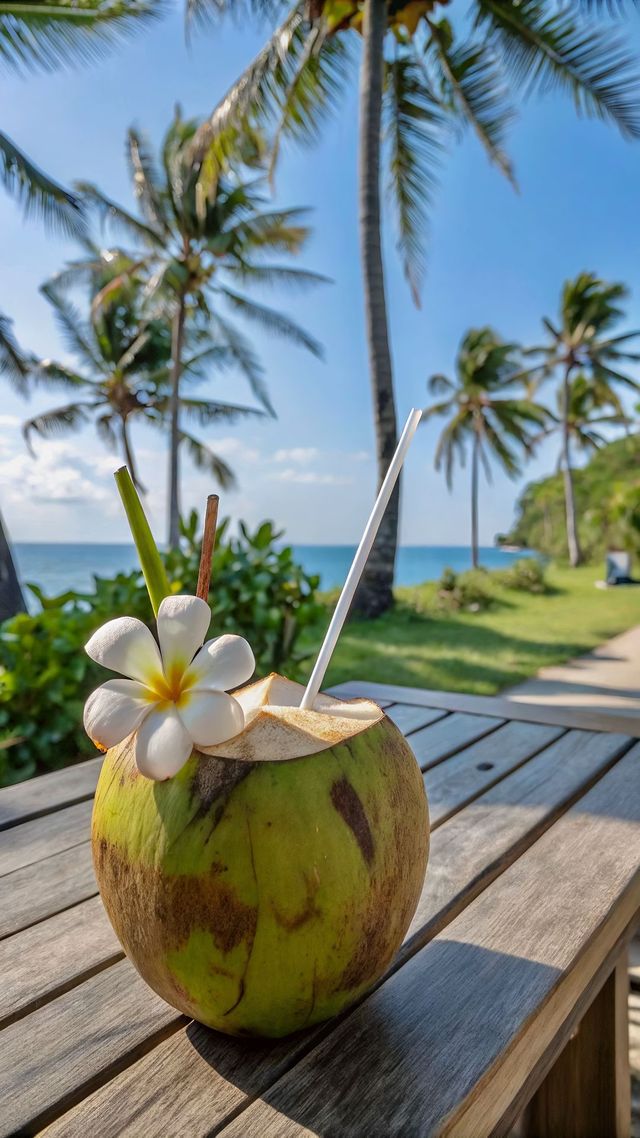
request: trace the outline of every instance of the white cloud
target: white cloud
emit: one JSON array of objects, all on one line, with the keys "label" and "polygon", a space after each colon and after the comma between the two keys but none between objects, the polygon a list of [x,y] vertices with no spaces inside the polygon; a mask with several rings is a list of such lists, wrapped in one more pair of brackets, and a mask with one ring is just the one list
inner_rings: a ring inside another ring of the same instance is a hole
[{"label": "white cloud", "polygon": [[272,479],[277,481],[302,484],[333,485],[346,485],[351,484],[353,480],[347,477],[328,473],[298,470],[294,468],[287,468],[271,475]]},{"label": "white cloud", "polygon": [[0,428],[16,428],[20,426],[21,422],[20,418],[18,416],[9,414],[0,414]]},{"label": "white cloud", "polygon": [[260,460],[260,452],[256,449],[248,446],[235,436],[228,436],[223,438],[207,440],[210,447],[214,452],[222,457],[229,458],[234,458],[240,461],[255,463]]},{"label": "white cloud", "polygon": [[95,469],[103,464],[97,461],[95,466],[84,458],[81,449],[70,444],[59,442],[48,442],[40,447],[37,457],[33,458],[26,453],[20,453],[0,462],[0,483],[7,487],[9,497],[15,501],[47,502],[52,503],[89,502],[104,502],[109,496],[106,488],[102,483],[102,476]]},{"label": "white cloud", "polygon": [[275,452],[274,457],[274,461],[278,463],[293,463],[303,465],[308,465],[317,459],[320,455],[318,448],[312,447],[297,447],[289,449],[280,449]]}]

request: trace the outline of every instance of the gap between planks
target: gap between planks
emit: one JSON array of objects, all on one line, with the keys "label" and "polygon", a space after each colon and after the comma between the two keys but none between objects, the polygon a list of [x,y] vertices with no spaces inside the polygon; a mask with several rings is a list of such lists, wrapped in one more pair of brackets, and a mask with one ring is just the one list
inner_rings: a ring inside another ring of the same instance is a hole
[{"label": "gap between planks", "polygon": [[[528,790],[528,799],[538,807],[539,817],[532,826],[521,819],[515,824],[528,826],[525,837],[510,845],[507,839],[501,856],[488,864],[484,872],[471,866],[471,880],[467,883],[466,868],[458,869],[458,876],[466,885],[444,904],[439,899],[438,878],[433,865],[414,924],[409,931],[408,940],[392,968],[376,986],[374,992],[393,975],[437,933],[474,900],[562,815],[614,766],[633,744],[626,738],[570,732],[544,750],[551,752],[558,751],[557,761],[548,757],[544,762],[545,751],[537,756],[536,770],[532,775],[527,761],[513,772],[513,777]],[[119,1110],[124,1107],[123,1088],[131,1077],[136,1087],[148,1084],[160,1058],[160,1052],[144,1061],[141,1074],[126,1064],[120,1079],[108,1068],[99,1077],[103,1090],[96,1091],[98,1111],[113,1094]],[[63,1115],[58,1126],[53,1126],[52,1135],[81,1134],[95,1124],[95,1119],[88,1125],[84,1112],[92,1110],[92,1104],[81,1101],[77,1108],[77,1130],[73,1129],[75,1117]],[[443,844],[438,859],[441,869],[450,872],[460,844],[459,838],[468,828],[465,821]],[[233,1047],[233,1043],[212,1033],[208,1045],[215,1055],[207,1060],[207,1079],[215,1078],[215,1067],[221,1065],[221,1049],[226,1055]],[[189,1048],[184,1033],[180,1033],[161,1049],[165,1061],[172,1052],[179,1056],[183,1047]],[[217,1121],[216,1126],[226,1125],[237,1111],[245,1110],[253,1095],[247,1092],[242,1102],[232,1104]],[[262,1094],[280,1073],[275,1071],[272,1063],[265,1081],[254,1090],[253,1098]],[[490,789],[486,795],[497,795],[496,805],[500,805],[500,789],[509,781],[507,777]],[[554,776],[559,787],[574,784],[573,793],[563,795],[559,789],[551,791]],[[295,1053],[283,1061],[288,1068],[298,1062],[301,1053],[296,1042]],[[314,1033],[311,1039],[303,1042],[307,1052],[316,1046],[320,1036]],[[450,822],[434,833],[434,846],[438,844],[438,835],[445,835],[452,827]],[[327,1035],[354,1012],[353,1008],[337,1022],[326,1026]],[[471,826],[471,840],[477,843],[476,856],[482,847]],[[591,775],[586,778],[579,772],[591,763]],[[461,814],[454,817],[453,822],[461,823],[465,820]],[[516,795],[512,804],[521,806],[521,798]],[[576,770],[572,771],[570,759],[572,750]],[[547,801],[550,792],[556,795],[550,806]],[[482,810],[477,816],[482,833]],[[207,1081],[207,1094],[212,1094],[211,1083]],[[156,1095],[161,1096],[162,1087],[156,1087]],[[246,1086],[246,1077],[240,1082]]]}]

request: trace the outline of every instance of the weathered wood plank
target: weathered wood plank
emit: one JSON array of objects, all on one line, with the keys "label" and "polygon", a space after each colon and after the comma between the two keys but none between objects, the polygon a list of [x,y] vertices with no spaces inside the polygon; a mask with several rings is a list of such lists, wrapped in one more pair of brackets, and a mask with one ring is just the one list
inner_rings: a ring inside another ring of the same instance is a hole
[{"label": "weathered wood plank", "polygon": [[386,713],[405,735],[417,730],[444,718],[448,713],[442,710],[423,708],[402,704],[396,704],[387,708]]},{"label": "weathered wood plank", "polygon": [[90,844],[86,842],[61,853],[32,864],[0,878],[0,938],[17,932],[96,894],[97,888],[92,865]]},{"label": "weathered wood plank", "polygon": [[331,690],[338,696],[344,696],[342,689],[348,689],[351,697],[370,698],[379,703],[383,697],[391,701],[482,715],[493,715],[506,719],[515,719],[570,728],[623,733],[635,738],[640,737],[640,718],[633,712],[605,713],[555,705],[531,704],[509,699],[503,696],[478,696],[461,693],[429,689],[423,689],[361,681],[350,681]]},{"label": "weathered wood plank", "polygon": [[9,1135],[17,1131],[33,1133],[65,1102],[74,1100],[85,1086],[110,1068],[126,1060],[130,1061],[185,1020],[145,985],[128,961],[123,960],[4,1029],[0,1037],[3,1057],[0,1073],[0,1135]]},{"label": "weathered wood plank", "polygon": [[522,1138],[602,1138],[629,1138],[631,1113],[630,1090],[627,952],[619,960],[527,1108],[522,1129]]},{"label": "weathered wood plank", "polygon": [[[433,936],[510,864],[557,818],[561,811],[609,768],[630,745],[626,736],[571,731],[481,795],[433,833],[426,883],[407,937],[417,936],[423,943],[426,935]],[[406,941],[400,955],[407,952]]]},{"label": "weathered wood plank", "polygon": [[484,738],[456,753],[445,761],[426,771],[424,778],[428,796],[431,826],[439,824],[527,759],[533,756],[561,736],[564,732],[560,728],[529,724],[513,721],[505,724]]},{"label": "weathered wood plank", "polygon": [[274,1086],[222,1131],[226,1138],[293,1138],[302,1134],[455,1136],[462,1138],[504,1134],[510,1109],[538,1064],[563,1043],[602,982],[600,973],[640,907],[640,749],[636,747],[448,927],[447,932],[422,949]]},{"label": "weathered wood plank", "polygon": [[103,759],[98,757],[82,763],[75,764],[62,770],[39,776],[0,790],[0,831],[21,822],[25,822],[63,807],[93,796]]},{"label": "weathered wood plank", "polygon": [[428,769],[467,745],[497,729],[505,721],[495,717],[470,715],[463,713],[454,713],[426,727],[411,734],[409,742],[423,771]]},{"label": "weathered wood plank", "polygon": [[0,974],[2,978],[0,989],[0,1025],[79,982],[80,978],[103,966],[120,958],[123,953],[106,915],[100,898],[96,896],[0,942]]},{"label": "weathered wood plank", "polygon": [[87,800],[0,832],[0,876],[13,872],[18,869],[85,842],[89,838],[92,807],[92,800]]},{"label": "weathered wood plank", "polygon": [[[419,907],[398,962],[414,953],[505,867],[556,818],[565,805],[611,764],[630,743],[626,738],[574,732],[548,747],[439,828],[433,834],[429,869]],[[180,1033],[167,1042],[159,1067],[154,1052],[141,1060],[131,1072],[123,1072],[58,1122],[51,1133],[58,1138],[74,1138],[96,1131],[103,1138],[118,1134],[162,1133],[166,1109],[170,1111],[174,1085],[182,1080],[189,1053],[189,1041]],[[180,1089],[181,1102],[189,1098],[189,1137],[208,1133],[238,1108],[243,1096],[251,1097],[259,1094],[276,1078],[287,1058],[278,1051],[272,1070],[264,1057],[271,1055],[271,1048],[257,1043],[244,1052],[244,1060],[233,1058],[234,1076],[228,1077],[228,1041],[211,1032],[203,1060],[189,1059],[189,1078]],[[298,1053],[296,1040],[289,1060],[293,1062]],[[469,821],[469,837],[465,838],[465,820]],[[496,823],[491,820],[495,807]]]}]

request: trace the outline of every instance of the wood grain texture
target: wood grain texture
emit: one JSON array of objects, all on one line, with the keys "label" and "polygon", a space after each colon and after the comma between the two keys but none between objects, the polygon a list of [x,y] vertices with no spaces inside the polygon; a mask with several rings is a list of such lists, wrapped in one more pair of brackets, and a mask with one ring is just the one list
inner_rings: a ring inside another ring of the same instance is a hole
[{"label": "wood grain texture", "polygon": [[521,1138],[604,1138],[629,1138],[631,1114],[630,1092],[627,952],[620,958],[527,1108]]},{"label": "wood grain texture", "polygon": [[344,698],[343,688],[348,690],[351,697],[370,698],[378,703],[385,698],[391,701],[482,715],[493,715],[506,719],[516,719],[532,723],[539,723],[570,728],[623,733],[635,738],[640,737],[640,718],[633,712],[608,713],[540,704],[529,704],[499,696],[495,697],[469,695],[462,693],[428,689],[423,689],[361,681],[350,681],[331,689],[337,696]]},{"label": "wood grain texture", "polygon": [[386,713],[405,735],[444,718],[448,713],[442,710],[423,708],[402,704],[396,704],[386,708]]},{"label": "wood grain texture", "polygon": [[98,757],[88,761],[70,766],[62,770],[39,776],[0,790],[0,830],[34,818],[90,797],[94,794],[103,758]]},{"label": "wood grain texture", "polygon": [[0,878],[0,938],[16,932],[97,894],[97,887],[92,864],[90,843],[86,842],[6,875]]},{"label": "wood grain texture", "polygon": [[[575,797],[585,792],[593,780],[602,775],[629,746],[628,737],[571,731],[484,793],[433,833],[426,882],[407,937],[417,936],[423,943],[425,936],[433,936],[509,865],[550,825]],[[400,955],[407,951],[406,941]]]},{"label": "wood grain texture", "polygon": [[78,1096],[83,1088],[119,1063],[134,1058],[158,1038],[185,1020],[145,985],[128,961],[123,960],[4,1029],[0,1036],[3,1058],[0,1068],[0,1135],[9,1135],[18,1131],[31,1133],[67,1102]]},{"label": "wood grain texture", "polygon": [[[574,732],[548,747],[434,832],[428,872],[419,906],[398,961],[406,960],[463,908],[465,904],[505,867],[556,818],[566,802],[609,766],[629,743],[627,739]],[[121,1121],[123,1135],[139,1138],[138,1119],[145,1118],[144,1133],[163,1135],[167,1087],[181,1082],[190,1043],[181,1032],[166,1043],[161,1067],[156,1067],[154,1051],[86,1100],[56,1125],[55,1134],[62,1136],[101,1133],[104,1118]],[[278,1053],[278,1064],[270,1070],[258,1043],[235,1061],[234,1079],[229,1080],[228,1040],[208,1032],[209,1046],[205,1062],[189,1061],[189,1076],[180,1090],[181,1101],[189,1097],[189,1134],[201,1134],[193,1118],[206,1118],[208,1126],[222,1124],[244,1098],[263,1092],[285,1063],[286,1055]],[[292,1042],[289,1063],[296,1059],[298,1041]]]},{"label": "wood grain texture", "polygon": [[0,832],[0,876],[14,871],[88,840],[90,833],[90,824],[93,802],[89,799],[47,815]]},{"label": "wood grain texture", "polygon": [[640,908],[640,750],[637,746],[449,926],[447,931],[423,948],[274,1086],[222,1131],[226,1138],[292,1138],[301,1134],[425,1138],[432,1135],[480,1138],[505,1132],[500,1126],[521,1086],[576,1014],[582,1014],[579,1000],[592,997],[599,970]]},{"label": "wood grain texture", "polygon": [[497,729],[505,721],[495,717],[470,715],[463,713],[454,713],[422,729],[412,733],[409,740],[411,747],[422,770],[428,769],[467,745]]},{"label": "wood grain texture", "polygon": [[31,1007],[42,1003],[67,987],[79,982],[79,978],[110,962],[114,962],[123,955],[120,945],[110,925],[99,897],[95,897],[0,942],[0,1025]]},{"label": "wood grain texture", "polygon": [[515,768],[561,736],[564,732],[559,728],[511,721],[478,742],[465,748],[426,772],[424,777],[429,803],[430,818],[432,827],[439,824]]}]

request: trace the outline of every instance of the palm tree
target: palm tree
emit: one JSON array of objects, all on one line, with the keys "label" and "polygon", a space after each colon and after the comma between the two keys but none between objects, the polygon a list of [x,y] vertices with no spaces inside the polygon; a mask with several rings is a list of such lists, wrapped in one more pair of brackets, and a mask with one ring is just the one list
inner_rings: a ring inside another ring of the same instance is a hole
[{"label": "palm tree", "polygon": [[[33,384],[73,391],[72,401],[28,419],[22,429],[29,447],[32,434],[49,437],[77,430],[92,420],[102,441],[122,454],[135,485],[142,491],[130,435],[131,422],[144,421],[165,431],[170,411],[171,334],[165,320],[143,318],[143,282],[130,257],[118,250],[95,250],[93,268],[84,262],[85,275],[90,285],[88,299],[91,311],[88,319],[49,282],[41,290],[50,303],[67,349],[78,359],[79,369],[50,360],[32,360],[29,368]],[[233,421],[242,416],[264,414],[260,410],[181,394],[180,405],[183,418],[203,426],[222,421]],[[211,473],[224,488],[234,483],[233,473],[223,459],[193,435],[181,427],[178,444],[189,453],[196,466]],[[204,334],[197,337],[197,348],[184,362],[184,374],[191,380],[203,380],[210,365],[225,364],[224,354],[205,342]],[[116,278],[119,282],[116,301],[106,307],[94,305],[95,296]],[[185,343],[191,347],[191,334]]]},{"label": "palm tree", "polygon": [[471,547],[473,568],[478,568],[478,506],[479,468],[482,463],[487,479],[491,479],[491,459],[496,459],[511,478],[520,474],[520,456],[531,452],[535,439],[533,428],[545,426],[548,412],[533,401],[510,392],[519,379],[519,359],[516,345],[503,342],[490,327],[469,331],[462,340],[456,362],[456,380],[441,374],[432,375],[428,382],[429,393],[446,397],[425,409],[423,419],[436,415],[446,415],[449,419],[438,440],[434,464],[438,471],[444,463],[447,486],[451,488],[455,462],[465,465],[468,446],[471,450]]},{"label": "palm tree", "polygon": [[565,283],[562,291],[559,317],[556,323],[544,317],[543,324],[548,334],[548,342],[542,346],[529,349],[527,354],[542,356],[542,362],[525,373],[532,390],[549,377],[558,377],[559,389],[558,397],[562,427],[561,463],[564,483],[567,541],[570,564],[577,567],[582,560],[577,524],[571,451],[572,427],[572,386],[577,376],[588,386],[591,393],[589,397],[597,408],[610,407],[620,423],[625,417],[617,388],[621,386],[637,392],[640,385],[622,369],[626,363],[640,361],[640,353],[628,350],[629,343],[640,334],[638,330],[611,336],[612,331],[625,315],[621,303],[629,296],[625,285],[606,282],[590,272],[584,272]]},{"label": "palm tree", "polygon": [[[170,462],[169,546],[176,547],[179,537],[179,492],[180,388],[184,367],[185,336],[192,321],[205,325],[217,349],[233,360],[248,381],[254,395],[268,414],[274,414],[259,361],[249,342],[228,314],[234,314],[321,356],[320,344],[294,321],[281,312],[252,300],[238,287],[256,285],[312,286],[326,279],[316,274],[269,260],[274,254],[288,257],[301,251],[309,235],[300,209],[265,210],[264,177],[243,181],[229,164],[223,171],[207,152],[193,162],[193,143],[198,123],[183,120],[179,110],[163,141],[158,165],[142,135],[131,129],[128,136],[129,166],[142,217],[136,217],[106,197],[95,185],[79,185],[85,201],[108,221],[119,226],[140,245],[141,251],[135,254],[136,266],[149,273],[148,308],[168,315],[172,325],[170,420],[171,433]],[[259,156],[259,137],[250,134],[236,144],[236,163]],[[99,303],[104,304],[121,282],[115,279],[104,291]]]},{"label": "palm tree", "polygon": [[[397,223],[398,245],[414,298],[418,297],[424,258],[425,216],[433,195],[434,175],[442,145],[451,129],[468,123],[498,167],[513,181],[512,168],[504,150],[504,134],[512,113],[505,97],[508,80],[521,95],[556,87],[570,94],[579,112],[614,122],[625,136],[637,138],[640,133],[634,63],[612,30],[598,29],[586,18],[601,9],[608,16],[622,13],[625,4],[602,0],[585,0],[580,4],[560,6],[551,0],[474,0],[471,5],[440,0],[298,0],[293,5],[252,0],[256,13],[287,12],[271,38],[214,110],[198,139],[203,148],[213,145],[223,154],[243,121],[275,123],[274,161],[283,138],[307,143],[316,139],[330,110],[340,108],[360,37],[360,177],[359,204],[363,278],[379,483],[383,480],[396,440],[396,415],[380,234],[380,166],[385,151]],[[391,605],[398,526],[399,494],[394,493],[355,602],[362,613],[375,616]],[[188,13],[197,20],[247,8],[241,0],[188,0]]]},{"label": "palm tree", "polygon": [[[24,611],[26,607],[14,563],[9,542],[1,515],[0,516],[0,622],[20,611]],[[29,367],[27,359],[16,341],[10,320],[0,312],[0,378],[5,377],[16,391],[23,396],[26,392],[26,384]]]}]

